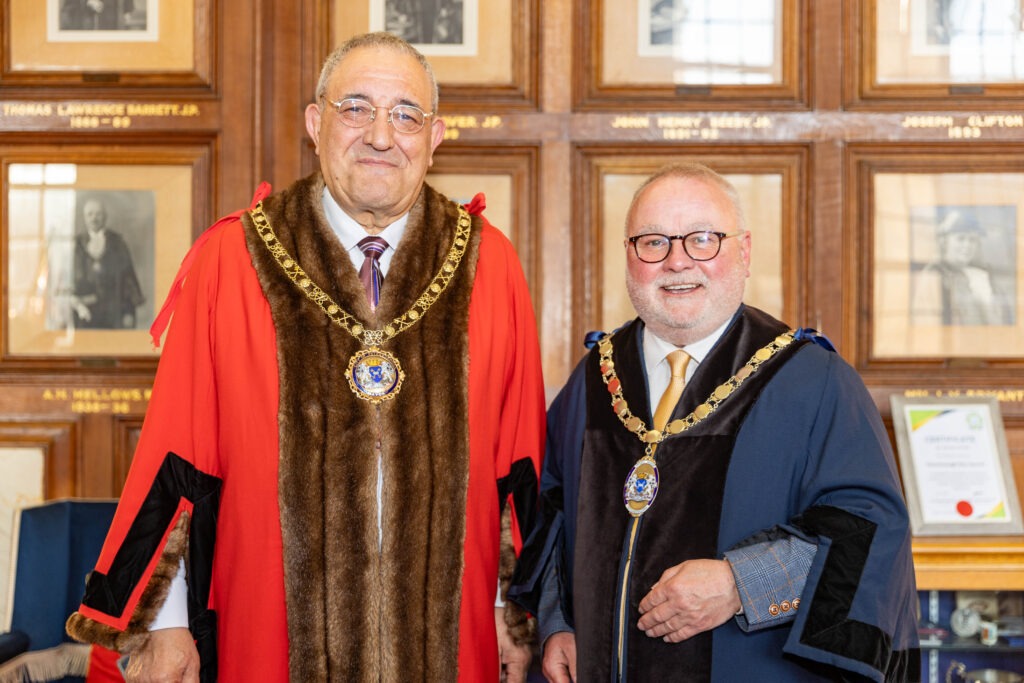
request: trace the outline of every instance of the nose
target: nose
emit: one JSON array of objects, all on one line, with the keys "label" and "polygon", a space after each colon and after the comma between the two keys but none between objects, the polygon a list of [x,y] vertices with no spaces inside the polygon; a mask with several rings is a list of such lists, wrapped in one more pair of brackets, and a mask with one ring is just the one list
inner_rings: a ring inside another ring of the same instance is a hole
[{"label": "nose", "polygon": [[390,112],[383,108],[378,108],[373,119],[364,129],[364,134],[363,139],[364,143],[378,150],[382,151],[388,149],[393,145],[394,135],[394,131],[393,127],[388,120]]},{"label": "nose", "polygon": [[681,270],[691,266],[696,262],[686,253],[682,240],[674,239],[670,241],[670,248],[669,253],[662,265],[671,270]]}]

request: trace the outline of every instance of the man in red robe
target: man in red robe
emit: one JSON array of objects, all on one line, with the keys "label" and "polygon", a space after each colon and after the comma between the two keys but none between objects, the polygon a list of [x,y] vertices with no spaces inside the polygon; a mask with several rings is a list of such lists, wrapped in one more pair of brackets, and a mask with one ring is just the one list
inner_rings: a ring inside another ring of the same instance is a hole
[{"label": "man in red robe", "polygon": [[[321,161],[320,171],[275,194],[261,186],[249,211],[224,218],[199,237],[153,329],[157,337],[174,312],[140,441],[112,527],[79,610],[67,623],[72,636],[132,654],[127,669],[129,681],[497,681],[503,664],[511,680],[524,680],[528,654],[523,616],[497,608],[500,555],[508,566],[531,522],[543,439],[544,401],[535,321],[525,280],[510,242],[481,216],[482,200],[460,208],[423,182],[445,127],[437,112],[437,87],[427,61],[407,43],[385,33],[353,38],[329,57],[305,120]],[[361,244],[368,235],[385,240],[370,256]]]}]

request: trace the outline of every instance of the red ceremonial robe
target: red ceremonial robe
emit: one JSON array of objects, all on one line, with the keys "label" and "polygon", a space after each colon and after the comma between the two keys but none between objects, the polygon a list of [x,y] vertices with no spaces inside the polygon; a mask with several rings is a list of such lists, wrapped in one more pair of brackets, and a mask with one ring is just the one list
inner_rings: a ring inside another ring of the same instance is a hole
[{"label": "red ceremonial robe", "polygon": [[[418,375],[465,359],[415,353],[418,335],[447,335],[429,328],[459,296],[456,278],[419,325],[399,335],[399,358],[410,378],[397,397],[377,407],[385,460],[420,447],[416,439],[389,440],[389,428],[401,433],[402,411],[430,410],[449,401],[466,406],[465,424],[456,419],[418,431],[425,443],[468,428],[468,459],[446,463],[447,454],[428,453],[434,469],[406,488],[403,467],[384,468],[383,549],[379,551],[375,515],[361,513],[365,495],[372,503],[377,476],[349,473],[334,491],[328,473],[297,483],[309,489],[290,499],[283,487],[295,488],[304,456],[316,464],[324,454],[291,448],[289,428],[299,420],[281,408],[283,362],[309,365],[309,392],[344,391],[333,395],[354,413],[370,406],[352,397],[343,374],[351,354],[325,358],[315,342],[320,334],[335,344],[355,343],[304,297],[274,304],[298,289],[267,265],[247,215],[220,221],[200,238],[182,267],[184,277],[138,446],[116,516],[79,612],[69,619],[69,633],[128,652],[140,644],[186,548],[190,598],[203,597],[203,566],[208,572],[207,614],[189,614],[193,636],[216,633],[216,676],[219,681],[350,680],[453,680],[456,647],[458,681],[497,681],[499,669],[493,611],[498,581],[501,509],[512,508],[511,530],[516,553],[521,545],[520,525],[528,525],[544,438],[544,399],[535,322],[527,286],[511,243],[482,217],[474,215],[471,243],[459,271],[468,279],[468,381],[445,395],[416,396]],[[276,233],[313,278],[330,279],[301,254],[327,251],[340,284],[318,282],[340,305],[365,321],[371,314],[360,294],[355,269],[327,227],[319,201],[324,181],[317,174],[266,200]],[[438,235],[455,207],[425,186],[385,282],[379,311],[386,320],[405,311],[420,291],[396,292],[404,269],[415,271],[424,260],[427,283],[438,269],[430,254],[446,252],[452,237]],[[280,344],[281,316],[290,312],[318,326],[306,350]],[[347,449],[358,450],[366,434],[329,437],[323,448],[346,460]],[[173,497],[170,524],[155,511],[156,500],[178,486],[193,493]],[[330,426],[348,415],[309,415],[330,407],[311,403],[292,411]],[[412,553],[395,540],[406,525],[428,537]],[[454,509],[454,539],[440,538],[430,523]],[[436,500],[448,477],[460,484],[466,500]],[[288,527],[307,496],[319,518]],[[372,538],[372,550],[351,549],[344,545],[348,536]],[[366,566],[380,566],[379,583],[365,587]],[[397,571],[414,575],[413,585],[402,584],[390,569],[393,553]],[[452,582],[452,594],[436,594],[440,573]],[[431,656],[447,660],[400,674]],[[362,612],[387,611],[382,620],[369,622]],[[459,330],[451,329],[451,349],[458,350]],[[381,643],[366,623],[380,624]],[[412,624],[407,641],[400,634],[404,624]],[[322,241],[307,250],[308,234]],[[348,649],[333,647],[332,638],[348,643]]]}]

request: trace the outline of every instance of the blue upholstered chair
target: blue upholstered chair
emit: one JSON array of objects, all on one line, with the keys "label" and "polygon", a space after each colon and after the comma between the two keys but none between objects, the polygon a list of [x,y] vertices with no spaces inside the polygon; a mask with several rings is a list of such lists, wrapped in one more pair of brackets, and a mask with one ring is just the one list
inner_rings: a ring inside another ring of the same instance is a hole
[{"label": "blue upholstered chair", "polygon": [[65,619],[78,607],[84,592],[86,574],[92,570],[111,522],[116,504],[115,500],[58,500],[22,509],[16,513],[12,543],[11,583],[5,633],[0,634],[0,681],[81,681],[89,661],[89,646],[71,643],[64,630]]}]

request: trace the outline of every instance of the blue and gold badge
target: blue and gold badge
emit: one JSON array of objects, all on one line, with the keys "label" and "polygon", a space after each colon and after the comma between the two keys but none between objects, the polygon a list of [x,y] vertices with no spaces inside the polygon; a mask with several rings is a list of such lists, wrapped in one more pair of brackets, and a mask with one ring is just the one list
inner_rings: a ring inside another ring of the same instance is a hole
[{"label": "blue and gold badge", "polygon": [[399,391],[405,376],[396,357],[389,353],[378,348],[362,349],[352,357],[348,366],[347,377],[352,391],[360,398],[376,404],[394,397]]},{"label": "blue and gold badge", "polygon": [[659,473],[655,459],[649,455],[645,455],[636,462],[627,477],[623,490],[623,501],[628,513],[635,518],[642,515],[651,507],[657,494],[659,486]]}]

